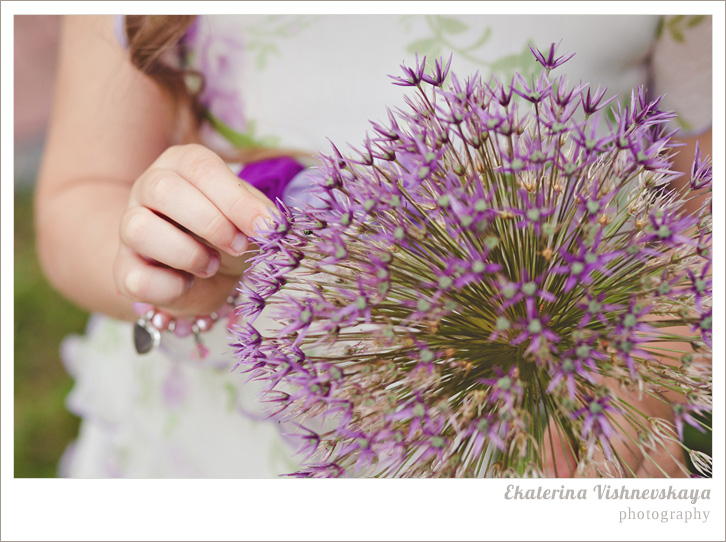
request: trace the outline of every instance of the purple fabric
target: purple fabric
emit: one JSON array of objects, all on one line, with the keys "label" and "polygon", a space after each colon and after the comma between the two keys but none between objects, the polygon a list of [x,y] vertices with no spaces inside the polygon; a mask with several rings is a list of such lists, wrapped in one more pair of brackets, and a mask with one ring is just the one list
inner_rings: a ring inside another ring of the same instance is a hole
[{"label": "purple fabric", "polygon": [[262,192],[274,202],[278,198],[282,201],[285,189],[290,182],[305,167],[295,160],[289,157],[279,157],[248,164],[243,167],[238,176]]}]

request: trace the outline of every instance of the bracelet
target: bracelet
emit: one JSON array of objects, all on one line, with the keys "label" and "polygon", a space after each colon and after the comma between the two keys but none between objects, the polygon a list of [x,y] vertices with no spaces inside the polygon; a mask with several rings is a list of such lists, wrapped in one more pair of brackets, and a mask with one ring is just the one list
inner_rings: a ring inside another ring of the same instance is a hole
[{"label": "bracelet", "polygon": [[218,310],[207,315],[197,316],[190,318],[175,318],[166,312],[146,303],[133,303],[133,309],[140,317],[136,322],[133,329],[133,338],[135,350],[139,354],[145,354],[151,351],[160,344],[161,333],[165,331],[173,332],[176,336],[181,338],[193,335],[195,346],[191,356],[202,361],[209,355],[209,349],[202,343],[201,334],[210,331],[218,320],[227,318],[227,326],[230,330],[237,323],[238,315],[235,309],[239,300],[237,295],[228,296],[225,304]]}]

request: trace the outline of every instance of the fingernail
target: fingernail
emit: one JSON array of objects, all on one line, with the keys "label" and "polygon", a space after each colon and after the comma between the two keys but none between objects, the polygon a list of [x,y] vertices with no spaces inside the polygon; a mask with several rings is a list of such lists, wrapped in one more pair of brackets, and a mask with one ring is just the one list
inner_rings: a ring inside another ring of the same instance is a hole
[{"label": "fingernail", "polygon": [[153,305],[146,303],[134,302],[132,305],[134,312],[139,316],[143,316],[145,315],[154,308]]},{"label": "fingernail", "polygon": [[270,229],[270,223],[268,218],[264,217],[258,217],[254,222],[254,228],[256,233],[260,233],[266,231]]},{"label": "fingernail", "polygon": [[186,285],[185,283],[186,288],[185,291],[191,289],[191,288],[194,284],[195,281],[195,277],[192,275],[187,275],[186,280]]},{"label": "fingernail", "polygon": [[248,245],[248,239],[246,235],[242,232],[238,232],[235,236],[231,245],[232,250],[236,252],[234,253],[240,254],[247,249]]},{"label": "fingernail", "polygon": [[205,275],[210,276],[216,273],[219,268],[220,264],[220,259],[217,255],[213,255],[210,260],[208,266],[205,271]]}]

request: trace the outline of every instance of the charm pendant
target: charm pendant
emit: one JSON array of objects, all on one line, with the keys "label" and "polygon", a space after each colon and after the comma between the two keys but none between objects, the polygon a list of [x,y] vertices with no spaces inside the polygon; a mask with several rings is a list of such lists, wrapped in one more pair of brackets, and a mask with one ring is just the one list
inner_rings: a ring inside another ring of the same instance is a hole
[{"label": "charm pendant", "polygon": [[144,354],[149,352],[160,344],[160,331],[150,324],[149,320],[143,319],[139,319],[134,326],[133,336],[135,349],[138,354]]},{"label": "charm pendant", "polygon": [[195,345],[193,357],[201,360],[207,358],[210,350],[202,343],[201,334],[210,331],[218,320],[228,317],[228,327],[234,326],[236,319],[235,309],[238,299],[236,295],[232,295],[227,298],[227,302],[219,310],[206,315],[197,315],[193,317],[187,317],[177,318],[164,311],[145,303],[133,303],[133,310],[139,317],[133,328],[133,337],[135,350],[139,354],[145,354],[159,346],[162,332],[171,332],[177,337],[182,338],[193,334]]}]

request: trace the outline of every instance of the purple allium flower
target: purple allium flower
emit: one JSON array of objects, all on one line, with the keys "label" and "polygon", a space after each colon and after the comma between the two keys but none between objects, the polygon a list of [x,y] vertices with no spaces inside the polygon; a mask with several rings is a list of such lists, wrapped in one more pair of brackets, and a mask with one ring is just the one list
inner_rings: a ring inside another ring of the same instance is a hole
[{"label": "purple allium flower", "polygon": [[679,215],[672,211],[657,210],[649,215],[649,227],[641,240],[646,243],[656,241],[662,245],[665,249],[675,248],[683,244],[693,245],[697,242],[689,234],[689,230],[694,226],[697,221],[696,217]]},{"label": "purple allium flower", "polygon": [[593,357],[601,361],[607,359],[605,355],[595,350],[590,344],[582,343],[562,353],[562,358],[555,363],[551,371],[552,378],[548,386],[546,391],[551,393],[564,380],[570,399],[576,399],[578,382],[585,381],[591,384],[595,384],[597,380],[593,377],[599,373]]},{"label": "purple allium flower", "polygon": [[545,198],[544,194],[540,192],[533,203],[526,190],[519,190],[523,208],[515,208],[511,211],[520,218],[516,225],[519,227],[532,227],[537,235],[541,234],[542,226],[547,220],[555,212],[555,208],[548,208],[545,203]]},{"label": "purple allium flower", "polygon": [[590,285],[597,278],[593,271],[607,276],[611,273],[608,267],[609,263],[621,256],[621,251],[603,252],[600,248],[600,239],[598,234],[593,246],[589,246],[582,238],[576,241],[577,250],[574,254],[563,248],[561,254],[563,263],[551,269],[551,273],[564,274],[569,276],[563,286],[563,292],[569,292],[578,284]]},{"label": "purple allium flower", "polygon": [[419,62],[418,55],[416,55],[415,68],[409,68],[403,64],[400,66],[404,75],[403,77],[397,76],[388,76],[395,81],[393,84],[400,86],[409,86],[414,87],[419,85],[424,81],[425,61],[425,57],[422,62]]},{"label": "purple allium flower", "polygon": [[560,44],[551,43],[547,57],[546,58],[541,51],[530,46],[530,50],[540,64],[548,71],[556,68],[571,59],[576,54],[574,53],[568,56],[563,55],[557,58],[555,58],[556,51]]},{"label": "purple allium flower", "polygon": [[597,112],[615,98],[613,97],[604,102],[602,100],[606,93],[607,88],[601,90],[599,86],[592,95],[591,93],[591,89],[587,88],[586,95],[584,90],[582,91],[581,100],[583,110],[586,115],[591,115]]},{"label": "purple allium flower", "polygon": [[603,292],[595,296],[587,293],[577,307],[583,310],[583,316],[579,323],[578,327],[583,329],[588,327],[594,317],[604,326],[608,326],[609,322],[608,317],[611,312],[621,309],[619,305],[607,303],[605,301],[607,294]]},{"label": "purple allium flower", "polygon": [[[537,277],[530,279],[528,274],[525,269],[522,273],[522,279],[517,282],[510,282],[505,279],[500,282],[500,290],[497,296],[501,301],[501,305],[503,309],[508,308],[517,304],[524,299],[530,299],[538,298],[551,303],[556,302],[556,297],[552,294],[542,289],[541,285],[545,277]],[[530,305],[527,304],[528,310],[531,310]]]},{"label": "purple allium flower", "polygon": [[537,81],[528,86],[527,82],[521,75],[517,74],[517,77],[522,87],[521,89],[515,87],[514,92],[526,100],[534,104],[537,104],[547,97],[552,85],[545,73],[543,71]]},{"label": "purple allium flower", "polygon": [[591,455],[596,439],[600,442],[606,455],[612,458],[612,452],[610,441],[614,434],[614,430],[608,418],[608,414],[616,413],[616,409],[612,406],[610,396],[606,396],[598,398],[590,397],[585,398],[585,406],[582,408],[572,413],[572,418],[585,417],[582,424],[581,435],[587,444],[588,454]]},{"label": "purple allium flower", "polygon": [[[373,123],[370,135],[347,155],[331,144],[330,154],[321,156],[315,188],[321,205],[279,206],[279,212],[253,241],[258,247],[240,290],[246,297],[237,310],[245,322],[236,329],[235,355],[246,377],[266,382],[264,400],[301,440],[305,459],[298,476],[541,476],[549,470],[543,450],[551,445],[543,428],[556,424],[574,454],[578,469],[592,468],[599,474],[632,472],[617,449],[622,443],[651,462],[665,423],[674,435],[709,405],[710,373],[694,370],[691,351],[709,357],[712,331],[711,220],[706,205],[694,218],[685,214],[683,203],[691,194],[669,191],[672,117],[640,87],[627,105],[614,104],[606,128],[606,91],[581,84],[568,88],[566,76],[551,80],[549,71],[567,61],[552,45],[548,52],[532,51],[544,70],[529,82],[517,74],[508,84],[448,73],[451,61],[437,60],[432,68],[418,58],[393,83],[407,88],[406,109],[389,111],[387,124]],[[678,406],[670,419],[652,415],[631,397],[640,395]],[[691,182],[695,190],[710,181],[711,169],[697,152]]]},{"label": "purple allium flower", "polygon": [[465,430],[459,435],[463,438],[471,438],[472,446],[472,455],[477,456],[484,450],[485,446],[494,445],[499,451],[505,451],[505,446],[503,440],[499,437],[503,423],[499,418],[493,415],[483,415],[467,424]]},{"label": "purple allium flower", "polygon": [[519,402],[523,392],[523,390],[518,379],[519,371],[517,367],[513,367],[506,373],[502,371],[500,367],[496,366],[493,369],[495,373],[495,378],[481,379],[480,382],[490,386],[490,400],[499,403],[505,407],[511,409]]},{"label": "purple allium flower", "polygon": [[675,403],[673,406],[673,410],[675,421],[675,425],[677,433],[680,439],[683,439],[684,422],[702,433],[705,433],[705,429],[702,423],[699,423],[692,415],[702,415],[706,412],[712,409],[706,405],[697,405],[686,403]]},{"label": "purple allium flower", "polygon": [[439,87],[443,85],[448,75],[453,57],[452,53],[445,66],[442,59],[435,60],[435,66],[431,75],[423,74],[422,79],[424,81],[435,87]]},{"label": "purple allium flower", "polygon": [[712,168],[710,156],[703,158],[698,141],[696,141],[695,158],[691,170],[690,183],[691,189],[698,190],[711,185],[712,178]]},{"label": "purple allium flower", "polygon": [[548,325],[551,316],[544,314],[540,314],[536,308],[532,298],[528,298],[526,306],[526,316],[519,321],[517,328],[520,332],[510,343],[515,346],[521,344],[527,340],[529,344],[523,355],[531,353],[537,354],[544,346],[548,352],[552,349],[551,343],[555,343],[560,341],[560,337],[552,331]]},{"label": "purple allium flower", "polygon": [[690,280],[689,286],[687,291],[693,295],[695,299],[696,310],[701,311],[703,302],[712,298],[712,280],[710,276],[710,264],[706,264],[699,275],[697,277],[690,268],[685,270]]},{"label": "purple allium flower", "polygon": [[328,463],[324,464],[312,464],[308,465],[301,470],[288,476],[299,478],[308,478],[312,477],[319,478],[336,478],[341,477],[346,473],[345,469],[333,463]]},{"label": "purple allium flower", "polygon": [[694,328],[701,333],[702,338],[708,348],[711,348],[712,344],[712,309],[707,310],[699,315],[699,319]]}]

